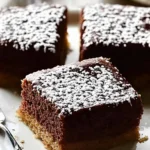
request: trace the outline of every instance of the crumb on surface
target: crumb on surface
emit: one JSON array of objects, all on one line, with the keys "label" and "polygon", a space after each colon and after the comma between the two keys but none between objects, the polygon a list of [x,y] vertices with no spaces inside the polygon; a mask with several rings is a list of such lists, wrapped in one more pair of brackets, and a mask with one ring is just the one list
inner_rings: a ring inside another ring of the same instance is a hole
[{"label": "crumb on surface", "polygon": [[19,141],[23,144],[26,142],[23,140]]},{"label": "crumb on surface", "polygon": [[34,137],[37,139],[41,138],[36,134],[34,134]]},{"label": "crumb on surface", "polygon": [[18,136],[14,136],[17,141],[19,138]]},{"label": "crumb on surface", "polygon": [[145,142],[149,139],[148,136],[144,136],[144,137],[139,138],[138,142],[140,143],[144,143]]}]

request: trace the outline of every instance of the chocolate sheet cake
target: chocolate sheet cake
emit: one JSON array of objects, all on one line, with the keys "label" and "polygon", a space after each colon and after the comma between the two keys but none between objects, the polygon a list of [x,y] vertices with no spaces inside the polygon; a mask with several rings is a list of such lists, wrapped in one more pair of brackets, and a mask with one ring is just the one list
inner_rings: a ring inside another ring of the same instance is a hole
[{"label": "chocolate sheet cake", "polygon": [[[113,63],[120,71],[131,83],[137,87],[142,84],[145,86],[145,83],[150,86],[150,70],[148,67],[150,64],[150,8],[128,6],[114,5],[106,4],[94,4],[96,5],[87,6],[82,10],[81,21],[82,22],[81,27],[81,39],[80,60],[89,58],[102,56],[105,57],[110,58]],[[134,80],[138,78],[138,81]]]},{"label": "chocolate sheet cake", "polygon": [[41,69],[55,67],[53,66],[64,64],[66,56],[67,50],[67,42],[66,38],[67,30],[67,10],[65,6],[57,5],[48,5],[47,3],[43,3],[38,5],[30,5],[26,7],[16,7],[4,8],[0,10],[0,64],[1,72],[16,73],[25,75],[34,71]]},{"label": "chocolate sheet cake", "polygon": [[119,72],[107,59],[101,57],[86,60],[73,64],[55,67],[55,68],[43,70],[27,75],[25,79],[22,82],[22,102],[18,112],[20,117],[44,143],[49,149],[56,150],[88,150],[105,149],[130,140],[138,140],[138,128],[143,111],[141,99],[140,95],[139,95]]}]

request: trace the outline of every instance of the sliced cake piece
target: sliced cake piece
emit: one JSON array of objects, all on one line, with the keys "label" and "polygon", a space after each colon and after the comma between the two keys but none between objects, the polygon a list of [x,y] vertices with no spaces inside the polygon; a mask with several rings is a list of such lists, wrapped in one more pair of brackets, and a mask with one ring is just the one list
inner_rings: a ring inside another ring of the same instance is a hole
[{"label": "sliced cake piece", "polygon": [[65,6],[57,5],[49,5],[46,3],[36,5],[30,5],[24,8],[20,7],[15,7],[5,8],[0,10],[0,64],[1,72],[5,72],[23,74],[27,74],[40,69],[48,68],[53,67],[57,65],[64,64],[67,52],[66,47],[67,43],[66,39],[67,29],[67,10]]},{"label": "sliced cake piece", "polygon": [[102,56],[105,57],[110,58],[113,63],[120,71],[134,86],[138,87],[142,85],[150,85],[150,70],[148,67],[150,64],[150,8],[128,6],[114,5],[106,4],[97,4],[93,5],[87,6],[82,10],[81,20],[82,24],[81,25],[81,41],[80,60],[89,58]]},{"label": "sliced cake piece", "polygon": [[140,95],[139,95],[118,71],[106,58],[95,58],[86,60],[73,64],[63,66],[59,66],[52,69],[43,70],[27,75],[25,79],[22,82],[22,101],[18,113],[22,119],[43,142],[49,148],[53,150],[87,150],[106,149],[127,141],[139,139],[138,129],[143,109]]}]

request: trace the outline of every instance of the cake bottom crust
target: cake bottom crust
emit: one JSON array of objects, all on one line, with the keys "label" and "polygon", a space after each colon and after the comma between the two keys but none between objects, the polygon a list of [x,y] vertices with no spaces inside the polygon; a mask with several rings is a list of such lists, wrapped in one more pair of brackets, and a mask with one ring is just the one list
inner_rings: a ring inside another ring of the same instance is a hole
[{"label": "cake bottom crust", "polygon": [[18,110],[17,113],[18,116],[21,120],[22,121],[34,132],[35,136],[35,138],[37,138],[41,140],[42,140],[43,144],[44,144],[46,149],[51,150],[61,150],[61,148],[59,146],[58,142],[55,142],[53,139],[52,135],[46,131],[46,129],[41,126],[37,121],[37,120],[27,113],[23,112],[20,110]]},{"label": "cake bottom crust", "polygon": [[46,149],[51,150],[101,150],[99,149],[106,150],[112,148],[119,145],[124,144],[131,141],[138,141],[140,136],[139,135],[139,128],[137,127],[121,135],[112,137],[102,137],[104,138],[88,141],[83,141],[79,142],[67,143],[59,144],[59,142],[53,140],[53,138],[51,134],[37,122],[35,118],[30,115],[26,112],[22,112],[21,109],[17,111],[18,116],[21,120],[22,121],[29,126],[30,129],[35,133],[35,137],[41,139],[46,148]]}]

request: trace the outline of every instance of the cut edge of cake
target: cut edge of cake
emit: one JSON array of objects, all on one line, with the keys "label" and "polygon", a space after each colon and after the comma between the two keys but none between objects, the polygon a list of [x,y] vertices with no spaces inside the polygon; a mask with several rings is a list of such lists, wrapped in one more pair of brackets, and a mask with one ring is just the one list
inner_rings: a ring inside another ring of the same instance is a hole
[{"label": "cut edge of cake", "polygon": [[139,127],[136,127],[127,132],[123,134],[112,138],[113,137],[107,137],[101,138],[97,140],[92,140],[84,142],[76,142],[72,144],[70,144],[60,145],[59,142],[53,140],[53,136],[42,127],[37,121],[37,120],[27,113],[22,112],[20,108],[17,112],[17,115],[20,120],[28,126],[35,135],[35,138],[37,138],[41,140],[47,150],[92,150],[90,149],[99,150],[101,147],[101,149],[106,150],[110,148],[112,148],[116,146],[119,146],[128,142],[138,142],[140,138]]}]

